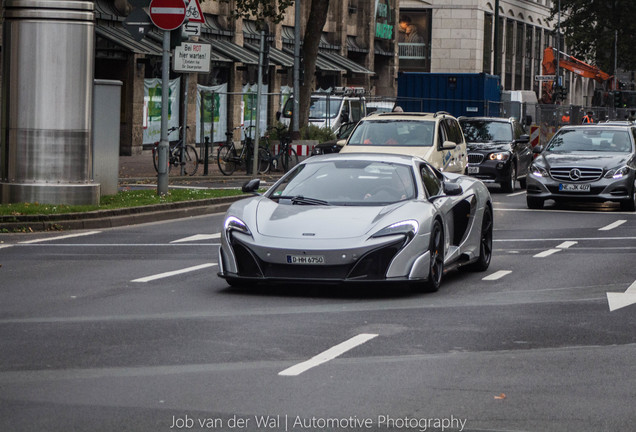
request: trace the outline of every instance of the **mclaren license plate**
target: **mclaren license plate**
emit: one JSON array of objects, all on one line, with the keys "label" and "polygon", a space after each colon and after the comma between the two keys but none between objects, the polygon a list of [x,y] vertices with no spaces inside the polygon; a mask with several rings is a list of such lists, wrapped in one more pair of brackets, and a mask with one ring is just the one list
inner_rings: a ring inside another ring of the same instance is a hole
[{"label": "mclaren license plate", "polygon": [[318,265],[325,264],[325,260],[324,256],[316,255],[287,255],[287,262],[290,264]]},{"label": "mclaren license plate", "polygon": [[559,191],[570,192],[589,192],[590,190],[590,184],[560,184],[559,187]]}]

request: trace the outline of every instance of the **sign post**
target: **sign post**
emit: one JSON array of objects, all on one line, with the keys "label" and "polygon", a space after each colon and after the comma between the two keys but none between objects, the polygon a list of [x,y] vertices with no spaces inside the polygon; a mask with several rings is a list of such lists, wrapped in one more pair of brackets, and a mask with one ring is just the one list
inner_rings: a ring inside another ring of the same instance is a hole
[{"label": "sign post", "polygon": [[158,158],[157,195],[166,195],[168,192],[168,183],[169,143],[168,139],[169,91],[170,45],[170,31],[180,27],[185,19],[186,9],[183,0],[151,0],[149,10],[150,17],[153,23],[159,28],[164,31],[163,44],[162,67],[162,93],[161,116],[161,138],[158,147]]}]

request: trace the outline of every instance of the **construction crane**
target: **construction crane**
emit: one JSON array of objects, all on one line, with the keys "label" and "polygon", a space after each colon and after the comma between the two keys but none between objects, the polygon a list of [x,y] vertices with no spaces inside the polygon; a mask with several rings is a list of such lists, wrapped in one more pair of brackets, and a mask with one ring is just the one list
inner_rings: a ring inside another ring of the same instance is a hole
[{"label": "construction crane", "polygon": [[[607,90],[614,90],[614,77],[595,66],[586,63],[558,50],[559,67],[570,71],[582,77],[593,79],[598,82],[605,84]],[[567,91],[561,87],[557,87],[553,81],[544,81],[542,85],[542,93],[541,102],[549,104],[555,103],[558,98],[563,99]],[[542,66],[542,75],[556,75],[557,50],[552,47],[547,47],[544,51]]]}]

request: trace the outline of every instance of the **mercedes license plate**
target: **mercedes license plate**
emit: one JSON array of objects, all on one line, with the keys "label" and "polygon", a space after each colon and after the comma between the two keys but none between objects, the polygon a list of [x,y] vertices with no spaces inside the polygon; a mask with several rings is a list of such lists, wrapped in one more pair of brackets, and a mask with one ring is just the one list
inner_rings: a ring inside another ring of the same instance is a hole
[{"label": "mercedes license plate", "polygon": [[287,255],[287,262],[290,264],[301,264],[318,265],[325,264],[324,256],[314,255]]},{"label": "mercedes license plate", "polygon": [[479,166],[467,166],[467,174],[469,175],[474,174],[478,174],[479,172]]},{"label": "mercedes license plate", "polygon": [[559,187],[559,191],[572,192],[589,192],[590,190],[590,184],[560,184]]}]

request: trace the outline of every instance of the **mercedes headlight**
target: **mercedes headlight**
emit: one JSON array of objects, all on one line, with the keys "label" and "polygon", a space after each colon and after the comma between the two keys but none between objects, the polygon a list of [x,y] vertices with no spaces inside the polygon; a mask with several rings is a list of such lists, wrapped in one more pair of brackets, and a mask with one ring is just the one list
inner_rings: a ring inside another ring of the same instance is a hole
[{"label": "mercedes headlight", "polygon": [[495,152],[497,153],[492,153],[488,156],[490,160],[503,161],[507,161],[510,157],[510,153],[506,152]]},{"label": "mercedes headlight", "polygon": [[384,228],[372,235],[372,238],[375,238],[400,234],[407,236],[407,241],[409,241],[417,234],[419,227],[419,223],[415,220],[407,220],[392,224]]},{"label": "mercedes headlight", "polygon": [[549,177],[548,171],[543,167],[539,165],[535,164],[532,164],[529,169],[532,175],[536,177],[541,177],[545,178]]},{"label": "mercedes headlight", "polygon": [[629,174],[629,167],[627,166],[623,166],[618,168],[608,170],[604,177],[607,178],[620,179]]}]

